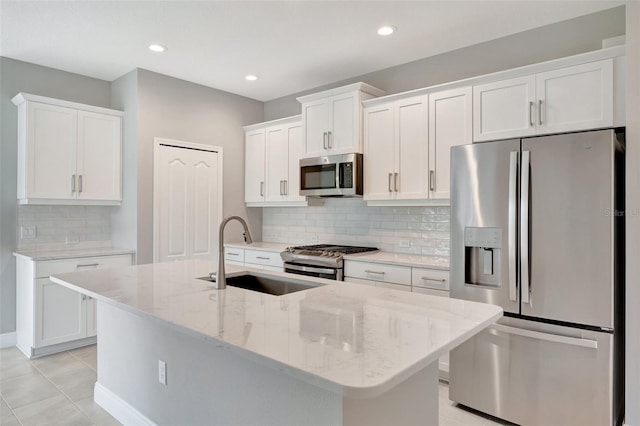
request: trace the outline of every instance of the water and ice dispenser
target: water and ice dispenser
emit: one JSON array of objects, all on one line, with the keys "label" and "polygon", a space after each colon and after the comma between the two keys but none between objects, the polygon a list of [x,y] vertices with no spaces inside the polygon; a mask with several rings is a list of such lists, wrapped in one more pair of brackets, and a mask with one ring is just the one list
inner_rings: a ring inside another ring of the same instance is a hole
[{"label": "water and ice dispenser", "polygon": [[464,232],[465,254],[465,283],[468,285],[474,285],[494,287],[501,287],[501,270],[500,266],[501,258],[502,229],[491,227],[465,227]]}]

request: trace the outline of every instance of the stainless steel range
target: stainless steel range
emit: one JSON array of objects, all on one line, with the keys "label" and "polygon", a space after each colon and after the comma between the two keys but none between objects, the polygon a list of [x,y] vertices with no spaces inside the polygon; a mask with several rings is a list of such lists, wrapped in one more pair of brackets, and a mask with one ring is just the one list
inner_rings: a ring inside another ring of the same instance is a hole
[{"label": "stainless steel range", "polygon": [[329,244],[312,245],[289,247],[283,252],[281,252],[281,257],[284,262],[284,271],[297,274],[325,278],[342,281],[344,268],[343,265],[343,256],[349,254],[368,253],[378,251],[378,248],[367,247],[345,246]]}]

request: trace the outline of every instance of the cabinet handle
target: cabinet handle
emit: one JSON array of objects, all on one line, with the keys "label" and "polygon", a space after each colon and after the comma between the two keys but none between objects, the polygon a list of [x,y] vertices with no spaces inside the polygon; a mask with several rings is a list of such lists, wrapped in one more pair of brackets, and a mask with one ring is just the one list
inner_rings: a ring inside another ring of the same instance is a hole
[{"label": "cabinet handle", "polygon": [[529,104],[529,120],[530,126],[534,126],[533,118],[533,114],[532,110],[534,105],[534,102],[530,101]]},{"label": "cabinet handle", "polygon": [[260,195],[261,197],[264,196],[264,183],[262,180],[260,183]]},{"label": "cabinet handle", "polygon": [[285,196],[288,195],[288,180],[284,180],[283,183],[284,181],[284,194]]},{"label": "cabinet handle", "polygon": [[268,257],[260,256],[256,256],[256,259],[266,260],[270,260],[270,258]]},{"label": "cabinet handle", "polygon": [[398,192],[398,172],[394,173],[394,188],[395,192]]},{"label": "cabinet handle", "polygon": [[383,275],[387,272],[383,271],[378,271],[368,270],[363,271],[366,273],[373,274]]},{"label": "cabinet handle", "polygon": [[393,190],[392,189],[392,173],[388,173],[388,190],[390,194]]},{"label": "cabinet handle", "polygon": [[327,149],[327,132],[324,132],[323,135],[323,148],[326,149]]},{"label": "cabinet handle", "polygon": [[83,175],[78,175],[79,188],[78,192],[81,193],[82,193],[83,189]]},{"label": "cabinet handle", "polygon": [[541,125],[543,124],[543,120],[542,113],[543,111],[542,106],[543,102],[544,101],[540,100],[538,102],[538,108],[539,124]]},{"label": "cabinet handle", "polygon": [[328,131],[327,134],[328,148],[331,149],[332,147],[332,132],[330,131]]},{"label": "cabinet handle", "polygon": [[443,283],[447,280],[443,279],[436,279],[423,276],[422,275],[421,280],[437,282],[439,282]]},{"label": "cabinet handle", "polygon": [[75,193],[76,189],[76,176],[74,173],[71,178],[71,189],[72,193]]},{"label": "cabinet handle", "polygon": [[82,295],[82,300],[85,301],[87,300],[87,296],[83,294]]},{"label": "cabinet handle", "polygon": [[95,267],[99,266],[99,263],[92,263],[88,264],[79,264],[76,266],[77,268],[90,267]]},{"label": "cabinet handle", "polygon": [[435,191],[435,172],[434,170],[430,170],[429,173],[429,187],[430,191]]},{"label": "cabinet handle", "polygon": [[226,255],[231,256],[239,256],[239,253],[235,253],[229,252],[230,253],[226,253]]},{"label": "cabinet handle", "polygon": [[282,197],[283,193],[283,181],[281,180],[279,182],[279,186],[280,194]]}]

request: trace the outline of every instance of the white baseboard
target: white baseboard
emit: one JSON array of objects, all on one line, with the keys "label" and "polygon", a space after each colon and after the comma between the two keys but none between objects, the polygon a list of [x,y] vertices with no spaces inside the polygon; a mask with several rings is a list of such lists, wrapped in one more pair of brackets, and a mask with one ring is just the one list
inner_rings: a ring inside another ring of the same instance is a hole
[{"label": "white baseboard", "polygon": [[0,334],[0,349],[16,346],[17,340],[17,333],[15,332],[8,332],[10,333],[6,333]]},{"label": "white baseboard", "polygon": [[135,425],[156,426],[156,424],[130,405],[101,384],[96,382],[94,389],[94,401],[110,414],[113,417],[124,425]]}]

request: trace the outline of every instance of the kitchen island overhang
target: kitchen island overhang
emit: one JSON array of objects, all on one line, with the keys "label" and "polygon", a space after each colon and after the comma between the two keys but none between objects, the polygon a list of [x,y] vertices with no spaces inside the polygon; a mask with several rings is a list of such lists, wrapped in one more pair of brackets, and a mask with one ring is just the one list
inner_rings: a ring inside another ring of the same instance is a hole
[{"label": "kitchen island overhang", "polygon": [[[137,412],[151,423],[238,424],[247,423],[274,424],[293,423],[334,424],[375,423],[403,419],[405,423],[437,424],[437,358],[492,323],[502,315],[501,309],[495,306],[315,278],[296,276],[297,280],[321,286],[277,297],[230,286],[223,290],[216,290],[200,278],[215,269],[215,262],[183,261],[99,271],[87,271],[53,276],[54,281],[98,300],[98,381],[96,385],[96,401],[122,421]],[[247,273],[266,274],[262,271],[228,265],[229,276]],[[158,382],[158,363],[161,359],[167,366],[167,385]],[[268,272],[268,276],[291,278],[290,274]]]}]

